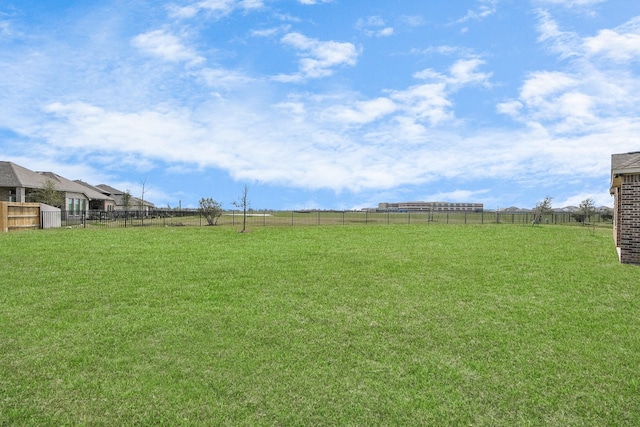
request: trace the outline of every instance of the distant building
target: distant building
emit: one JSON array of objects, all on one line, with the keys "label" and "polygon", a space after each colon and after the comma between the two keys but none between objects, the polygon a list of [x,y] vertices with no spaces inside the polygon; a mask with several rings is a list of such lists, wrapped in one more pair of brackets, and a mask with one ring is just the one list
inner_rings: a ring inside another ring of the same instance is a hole
[{"label": "distant building", "polygon": [[460,203],[438,202],[425,202],[419,201],[417,202],[382,203],[378,204],[378,210],[402,212],[479,212],[483,211],[483,203]]}]

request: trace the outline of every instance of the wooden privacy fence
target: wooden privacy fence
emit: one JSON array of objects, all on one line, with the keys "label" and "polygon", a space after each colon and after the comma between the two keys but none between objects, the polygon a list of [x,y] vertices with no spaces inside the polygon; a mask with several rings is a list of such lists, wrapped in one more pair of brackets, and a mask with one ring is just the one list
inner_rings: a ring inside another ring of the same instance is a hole
[{"label": "wooden privacy fence", "polygon": [[5,202],[0,202],[0,232],[5,232],[26,229],[37,229],[41,227],[40,203]]}]

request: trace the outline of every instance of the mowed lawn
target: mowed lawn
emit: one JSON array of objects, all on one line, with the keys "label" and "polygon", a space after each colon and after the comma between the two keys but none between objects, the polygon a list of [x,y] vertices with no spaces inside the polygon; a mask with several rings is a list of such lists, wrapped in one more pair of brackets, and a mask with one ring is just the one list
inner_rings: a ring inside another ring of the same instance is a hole
[{"label": "mowed lawn", "polygon": [[591,231],[582,227],[502,225],[426,225],[263,227],[241,235],[232,227],[133,228],[102,230],[66,229],[0,234],[0,425],[439,425],[510,426],[519,425],[602,426],[640,425],[640,267],[618,264],[610,229]]}]

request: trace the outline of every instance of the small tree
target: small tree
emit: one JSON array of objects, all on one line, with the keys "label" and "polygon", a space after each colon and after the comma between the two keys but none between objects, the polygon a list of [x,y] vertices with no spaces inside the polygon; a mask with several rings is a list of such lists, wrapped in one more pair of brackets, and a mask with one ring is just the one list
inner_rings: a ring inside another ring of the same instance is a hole
[{"label": "small tree", "polygon": [[548,196],[543,200],[538,202],[533,210],[534,218],[531,225],[540,224],[544,216],[553,213],[552,204],[552,197]]},{"label": "small tree", "polygon": [[141,197],[139,201],[139,209],[141,217],[142,224],[144,225],[144,219],[146,215],[146,211],[144,203],[145,189],[146,182],[147,178],[145,177],[141,182],[142,187],[141,192]]},{"label": "small tree", "polygon": [[242,208],[243,212],[243,227],[241,232],[246,232],[246,224],[247,210],[250,206],[250,202],[248,199],[248,187],[246,183],[243,188],[243,191],[241,195],[238,200],[233,202],[233,205],[239,208]]},{"label": "small tree", "polygon": [[579,213],[584,216],[585,221],[590,222],[591,220],[591,216],[595,214],[595,204],[592,198],[587,198],[580,203],[579,208]]},{"label": "small tree", "polygon": [[131,193],[129,189],[128,189],[123,193],[122,198],[122,203],[124,208],[125,214],[125,227],[126,225],[127,218],[128,216],[128,212],[132,202],[132,198]]},{"label": "small tree", "polygon": [[46,204],[52,206],[59,208],[63,208],[64,201],[64,197],[63,193],[56,189],[56,182],[50,179],[46,179],[41,188],[35,190],[30,194],[30,198],[33,202]]},{"label": "small tree", "polygon": [[211,198],[201,198],[199,205],[199,211],[202,216],[207,220],[208,225],[213,226],[217,224],[217,219],[221,216],[223,211],[220,203]]},{"label": "small tree", "polygon": [[591,232],[595,231],[595,222],[591,222],[591,216],[595,214],[595,204],[592,198],[587,198],[580,203],[579,207],[579,211],[582,216],[583,214],[583,220],[582,225],[591,225]]}]

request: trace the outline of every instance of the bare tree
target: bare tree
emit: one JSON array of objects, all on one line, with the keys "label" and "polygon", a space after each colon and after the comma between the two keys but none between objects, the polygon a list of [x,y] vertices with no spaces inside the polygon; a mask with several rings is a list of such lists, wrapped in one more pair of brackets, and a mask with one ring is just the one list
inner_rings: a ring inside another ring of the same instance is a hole
[{"label": "bare tree", "polygon": [[144,198],[145,192],[145,188],[147,177],[145,177],[141,182],[142,187],[141,192],[141,198],[139,204],[139,209],[141,217],[142,224],[144,225],[144,218],[146,213],[145,211]]},{"label": "bare tree", "polygon": [[220,203],[211,198],[201,198],[199,205],[200,205],[199,210],[201,215],[204,216],[207,221],[208,225],[213,226],[217,224],[217,219],[221,216],[223,211]]},{"label": "bare tree", "polygon": [[534,217],[531,225],[540,224],[544,216],[548,215],[553,213],[552,204],[552,197],[548,196],[541,201],[539,201],[533,211]]},{"label": "bare tree", "polygon": [[246,232],[246,223],[247,211],[250,206],[250,202],[248,199],[248,186],[246,183],[243,188],[243,191],[241,195],[238,200],[233,202],[233,205],[239,208],[242,208],[243,212],[243,227],[241,232]]}]

